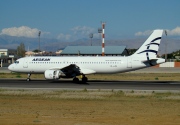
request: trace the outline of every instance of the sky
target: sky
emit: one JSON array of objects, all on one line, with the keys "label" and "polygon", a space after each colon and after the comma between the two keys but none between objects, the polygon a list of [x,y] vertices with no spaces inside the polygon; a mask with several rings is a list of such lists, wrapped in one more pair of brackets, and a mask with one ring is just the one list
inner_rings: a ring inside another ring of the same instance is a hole
[{"label": "sky", "polygon": [[128,38],[141,37],[149,35],[154,29],[166,29],[169,36],[180,36],[180,0],[0,0],[0,35],[21,36],[33,38],[39,37],[38,36],[39,31],[41,31],[41,37],[46,38],[51,38],[58,39],[64,41],[72,41],[77,40],[83,38],[89,38],[89,34],[93,32],[93,38],[97,38],[101,36],[98,33],[98,28],[101,28],[101,22],[105,22],[105,38],[110,39],[117,39]]}]

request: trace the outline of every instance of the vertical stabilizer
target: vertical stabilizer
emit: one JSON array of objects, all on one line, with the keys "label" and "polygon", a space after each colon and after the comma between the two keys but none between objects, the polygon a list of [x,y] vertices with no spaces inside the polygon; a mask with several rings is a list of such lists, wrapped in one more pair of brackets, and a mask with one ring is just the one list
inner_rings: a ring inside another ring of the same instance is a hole
[{"label": "vertical stabilizer", "polygon": [[161,40],[163,32],[163,30],[154,30],[153,32],[149,37],[143,44],[132,56],[137,56],[146,57],[149,59],[147,60],[152,59],[153,59],[157,57],[157,53],[159,49],[159,47]]}]

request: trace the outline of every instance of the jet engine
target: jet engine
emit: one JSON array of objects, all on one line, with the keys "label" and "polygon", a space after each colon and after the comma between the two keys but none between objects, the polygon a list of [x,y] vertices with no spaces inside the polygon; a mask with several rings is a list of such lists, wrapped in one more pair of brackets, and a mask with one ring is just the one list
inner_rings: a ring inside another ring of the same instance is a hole
[{"label": "jet engine", "polygon": [[60,70],[46,70],[44,74],[45,78],[48,79],[52,80],[59,79],[60,79],[60,78],[62,71]]}]

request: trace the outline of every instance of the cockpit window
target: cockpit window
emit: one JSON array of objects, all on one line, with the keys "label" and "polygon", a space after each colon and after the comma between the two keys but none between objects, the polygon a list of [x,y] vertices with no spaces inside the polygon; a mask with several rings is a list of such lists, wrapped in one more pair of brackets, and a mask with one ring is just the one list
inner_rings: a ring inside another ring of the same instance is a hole
[{"label": "cockpit window", "polygon": [[15,61],[15,64],[19,64],[19,61]]}]

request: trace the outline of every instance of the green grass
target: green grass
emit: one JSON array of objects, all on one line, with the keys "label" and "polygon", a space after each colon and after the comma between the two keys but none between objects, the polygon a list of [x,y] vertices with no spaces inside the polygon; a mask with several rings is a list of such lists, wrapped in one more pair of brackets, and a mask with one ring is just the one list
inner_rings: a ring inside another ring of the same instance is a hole
[{"label": "green grass", "polygon": [[[118,73],[116,74],[99,74],[85,75],[87,76],[89,80],[125,80],[130,81],[137,80],[141,81],[145,80],[146,81],[150,80],[154,81],[152,80],[169,81],[180,81],[180,73]],[[27,74],[19,73],[0,73],[0,78],[14,78],[19,79],[17,78],[25,79],[27,78]],[[44,76],[44,74],[32,74],[31,77],[31,79],[45,79]],[[80,79],[80,76],[77,77]]]},{"label": "green grass", "polygon": [[117,91],[93,90],[88,90],[85,88],[81,90],[58,90],[60,91],[54,90],[49,91],[37,90],[26,90],[22,89],[16,90],[10,90],[0,89],[0,97],[7,98],[14,96],[15,98],[18,97],[24,98],[29,97],[35,98],[52,99],[64,99],[87,100],[118,100],[124,98],[132,98],[147,99],[151,98],[152,99],[160,99],[167,100],[165,99],[172,100],[180,100],[180,91],[179,93],[165,92],[157,92],[153,91],[149,92],[143,91],[138,91],[134,90],[128,91]]},{"label": "green grass", "polygon": [[21,78],[21,74],[17,74],[16,77],[17,78]]}]

